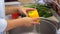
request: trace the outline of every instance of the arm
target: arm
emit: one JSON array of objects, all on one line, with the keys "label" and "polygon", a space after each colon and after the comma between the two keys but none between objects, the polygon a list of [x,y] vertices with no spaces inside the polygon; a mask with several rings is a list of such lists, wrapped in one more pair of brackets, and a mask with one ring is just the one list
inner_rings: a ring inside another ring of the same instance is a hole
[{"label": "arm", "polygon": [[5,30],[6,31],[10,30],[11,29],[15,28],[19,26],[22,26],[21,21],[22,20],[15,19],[13,20],[6,20],[7,22],[7,26]]},{"label": "arm", "polygon": [[3,19],[0,18],[0,32],[7,31],[16,27],[21,26],[23,25],[22,18],[20,19],[9,20]]},{"label": "arm", "polygon": [[6,14],[10,14],[14,13],[19,12],[26,15],[27,17],[27,11],[30,10],[28,11],[33,10],[35,9],[33,8],[27,8],[16,6],[6,6],[5,9]]},{"label": "arm", "polygon": [[18,12],[18,8],[20,7],[17,6],[6,6],[5,8],[5,12],[6,14],[10,14]]},{"label": "arm", "polygon": [[12,20],[7,20],[7,26],[5,30],[6,31],[7,31],[16,27],[21,26],[28,26],[28,27],[34,24],[38,24],[39,23],[34,21],[40,19],[38,18],[39,17],[35,18],[23,17],[25,18],[21,18]]},{"label": "arm", "polygon": [[[32,24],[33,22],[35,24],[37,22],[33,21],[38,19],[36,18],[34,19],[26,17],[25,18],[21,18],[12,20],[5,20],[5,12],[4,7],[5,9],[4,3],[4,0],[1,0],[0,3],[0,32],[3,32],[4,30],[7,31],[16,27],[24,25],[24,26],[27,25],[25,26],[29,25],[28,26]],[[9,9],[10,8],[6,8],[7,9],[6,12],[7,14],[11,13],[13,13],[8,10],[12,9],[11,10],[11,11],[15,11],[14,10],[15,8],[13,6],[14,9],[11,8]]]}]

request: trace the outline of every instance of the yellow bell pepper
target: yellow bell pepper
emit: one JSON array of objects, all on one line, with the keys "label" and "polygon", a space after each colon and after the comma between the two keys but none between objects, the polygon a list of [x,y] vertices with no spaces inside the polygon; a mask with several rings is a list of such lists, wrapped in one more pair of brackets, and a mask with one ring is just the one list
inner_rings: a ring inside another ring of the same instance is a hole
[{"label": "yellow bell pepper", "polygon": [[[38,11],[36,10],[32,10],[34,11],[28,11],[28,16],[32,18],[36,18],[39,17]],[[41,20],[36,20],[36,22],[39,22]]]}]

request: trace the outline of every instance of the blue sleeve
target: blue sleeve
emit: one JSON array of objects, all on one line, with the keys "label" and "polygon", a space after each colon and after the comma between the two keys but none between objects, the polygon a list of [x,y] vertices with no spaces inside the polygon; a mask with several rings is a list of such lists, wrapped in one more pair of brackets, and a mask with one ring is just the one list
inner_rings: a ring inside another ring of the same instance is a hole
[{"label": "blue sleeve", "polygon": [[7,23],[5,19],[0,19],[0,32],[2,32],[6,29]]}]

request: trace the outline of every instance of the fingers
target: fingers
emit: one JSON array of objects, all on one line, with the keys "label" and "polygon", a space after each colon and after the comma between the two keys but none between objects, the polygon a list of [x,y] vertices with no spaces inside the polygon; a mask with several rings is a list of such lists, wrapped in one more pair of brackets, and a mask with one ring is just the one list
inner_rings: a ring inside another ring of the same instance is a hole
[{"label": "fingers", "polygon": [[31,23],[26,23],[23,25],[28,27],[33,25],[33,21],[29,22]]},{"label": "fingers", "polygon": [[32,26],[32,24],[25,24],[24,26],[28,27]]},{"label": "fingers", "polygon": [[35,21],[36,20],[40,20],[40,17],[35,17],[37,18],[33,18],[31,19]]},{"label": "fingers", "polygon": [[32,24],[34,25],[35,24],[39,24],[39,22],[33,22]]},{"label": "fingers", "polygon": [[26,10],[23,10],[23,13],[27,16],[28,16]]},{"label": "fingers", "polygon": [[35,9],[33,8],[27,8],[24,10],[29,11],[31,11]]},{"label": "fingers", "polygon": [[23,14],[26,14],[24,15],[28,16],[27,13],[29,11],[31,11],[35,9],[33,8],[24,8],[26,9],[22,10]]}]

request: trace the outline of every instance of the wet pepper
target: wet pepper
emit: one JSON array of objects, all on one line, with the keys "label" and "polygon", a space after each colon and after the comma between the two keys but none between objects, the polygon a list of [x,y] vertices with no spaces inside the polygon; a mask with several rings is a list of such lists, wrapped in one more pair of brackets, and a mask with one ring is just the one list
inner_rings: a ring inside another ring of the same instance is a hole
[{"label": "wet pepper", "polygon": [[[35,18],[39,17],[38,11],[36,10],[32,10],[34,11],[28,11],[28,17]],[[36,20],[36,22],[39,22],[41,20]]]}]

